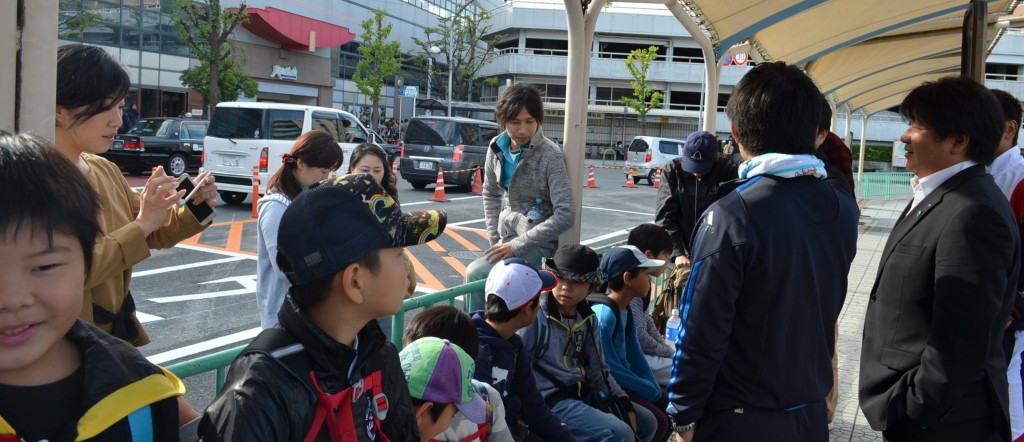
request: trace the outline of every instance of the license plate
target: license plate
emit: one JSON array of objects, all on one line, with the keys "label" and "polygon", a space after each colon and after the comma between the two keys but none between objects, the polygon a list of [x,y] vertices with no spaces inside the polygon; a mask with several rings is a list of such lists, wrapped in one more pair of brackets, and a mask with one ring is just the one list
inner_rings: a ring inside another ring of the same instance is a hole
[{"label": "license plate", "polygon": [[632,169],[634,170],[631,170],[631,174],[632,176],[636,176],[638,175],[638,171],[636,169]]},{"label": "license plate", "polygon": [[121,141],[114,141],[110,147],[110,150],[122,150],[123,148],[123,142]]},{"label": "license plate", "polygon": [[222,160],[222,166],[231,167],[237,167],[238,165],[238,160],[237,158],[229,157],[223,157]]},{"label": "license plate", "polygon": [[434,162],[428,161],[417,161],[417,165],[416,168],[419,169],[429,170],[433,170],[435,169]]}]

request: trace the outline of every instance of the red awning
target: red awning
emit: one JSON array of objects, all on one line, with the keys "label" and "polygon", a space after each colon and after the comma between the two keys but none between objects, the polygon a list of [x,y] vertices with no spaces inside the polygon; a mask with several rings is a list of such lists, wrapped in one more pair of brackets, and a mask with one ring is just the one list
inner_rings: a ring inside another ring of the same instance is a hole
[{"label": "red awning", "polygon": [[261,8],[248,7],[246,11],[250,19],[244,26],[249,31],[266,40],[280,44],[284,49],[295,50],[308,50],[310,41],[310,32],[316,32],[315,46],[322,48],[339,46],[354,40],[357,36],[346,28],[271,7]]}]

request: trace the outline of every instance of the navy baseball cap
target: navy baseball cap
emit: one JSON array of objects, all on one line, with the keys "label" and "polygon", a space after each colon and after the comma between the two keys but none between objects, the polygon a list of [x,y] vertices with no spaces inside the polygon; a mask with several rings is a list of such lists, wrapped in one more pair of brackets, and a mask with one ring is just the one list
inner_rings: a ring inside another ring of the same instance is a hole
[{"label": "navy baseball cap", "polygon": [[434,240],[443,233],[447,220],[445,212],[434,210],[403,213],[392,197],[368,174],[351,174],[324,181],[300,194],[289,206],[281,218],[278,234],[278,264],[293,285],[309,284],[333,275],[380,248],[413,246]]},{"label": "navy baseball cap", "polygon": [[687,172],[693,173],[706,174],[712,169],[718,153],[719,145],[718,139],[712,134],[706,131],[698,131],[690,134],[687,138],[683,150],[681,161],[682,169]]},{"label": "navy baseball cap", "polygon": [[620,246],[609,249],[604,255],[600,264],[600,269],[606,273],[609,280],[617,278],[627,272],[637,267],[648,268],[655,268],[664,265],[667,261],[647,258],[637,247],[630,245],[625,246]]}]

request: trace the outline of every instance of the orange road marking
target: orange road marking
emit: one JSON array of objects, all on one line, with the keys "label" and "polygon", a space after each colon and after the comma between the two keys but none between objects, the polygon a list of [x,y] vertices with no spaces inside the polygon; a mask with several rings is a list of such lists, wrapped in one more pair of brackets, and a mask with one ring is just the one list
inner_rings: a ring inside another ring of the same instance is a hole
[{"label": "orange road marking", "polygon": [[458,259],[450,256],[446,256],[442,258],[457,271],[460,275],[465,276],[466,272],[466,266],[461,263]]},{"label": "orange road marking", "polygon": [[445,252],[446,250],[440,245],[438,241],[432,241],[428,243],[427,243],[430,249],[431,249],[436,252]]},{"label": "orange road marking", "polygon": [[435,276],[427,270],[413,254],[406,250],[406,254],[413,266],[413,268],[419,278],[423,280],[425,287],[435,290],[443,290],[445,288]]},{"label": "orange road marking", "polygon": [[243,226],[241,223],[231,223],[226,244],[224,249],[240,252],[241,250],[241,245]]},{"label": "orange road marking", "polygon": [[244,220],[228,221],[216,223],[211,223],[208,227],[216,227],[232,225],[239,224],[253,223],[257,221],[253,219],[248,219]]},{"label": "orange road marking", "polygon": [[480,251],[481,249],[472,243],[467,240],[462,236],[453,230],[447,230],[446,233],[469,250],[472,251]]}]

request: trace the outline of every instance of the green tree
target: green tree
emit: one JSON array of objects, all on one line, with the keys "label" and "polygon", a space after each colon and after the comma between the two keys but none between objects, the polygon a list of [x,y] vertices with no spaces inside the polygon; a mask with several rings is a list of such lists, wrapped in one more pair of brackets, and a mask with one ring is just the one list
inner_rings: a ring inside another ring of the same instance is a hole
[{"label": "green tree", "polygon": [[400,43],[396,41],[388,41],[393,25],[382,23],[387,12],[379,9],[374,11],[374,17],[361,22],[364,32],[360,35],[361,43],[358,48],[361,58],[356,67],[353,79],[360,91],[368,97],[373,104],[373,110],[371,124],[375,129],[379,119],[379,103],[385,84],[386,78],[399,72],[401,65],[399,61],[400,49]]},{"label": "green tree", "polygon": [[60,37],[81,39],[85,30],[95,26],[99,25],[103,22],[103,18],[94,10],[89,9],[83,6],[81,0],[59,0],[58,26]]},{"label": "green tree", "polygon": [[204,115],[209,118],[217,104],[223,100],[236,100],[241,93],[251,96],[257,95],[258,84],[244,72],[239,51],[229,40],[230,36],[237,27],[248,20],[245,2],[240,3],[237,8],[228,10],[222,9],[220,0],[173,0],[173,7],[176,12],[172,18],[182,41],[186,43],[195,58],[199,60],[199,65],[186,69],[181,76],[181,83],[201,94],[203,98]]},{"label": "green tree", "polygon": [[645,49],[634,49],[624,62],[627,69],[632,79],[632,84],[634,92],[633,97],[620,97],[621,102],[635,110],[639,115],[640,125],[643,132],[646,128],[646,117],[649,111],[660,106],[664,94],[648,85],[647,76],[651,62],[656,60],[658,56],[658,49],[655,45]]},{"label": "green tree", "polygon": [[[425,39],[413,37],[414,42],[421,48],[421,65],[426,69],[430,68],[426,58],[433,56],[428,50],[434,46],[438,47],[446,65],[452,70],[452,100],[469,100],[473,84],[477,80],[485,84],[493,84],[497,82],[496,77],[477,79],[479,71],[489,64],[497,54],[494,45],[502,39],[502,35],[490,35],[491,27],[485,24],[490,20],[490,13],[476,7],[473,12],[460,14],[456,17],[440,17],[437,26],[424,28]],[[437,73],[439,67],[436,62],[432,74],[432,87],[435,97],[447,92],[447,72],[441,75]]]}]

